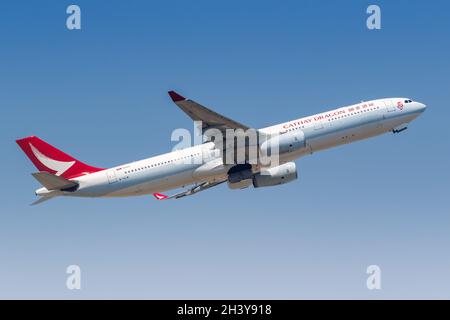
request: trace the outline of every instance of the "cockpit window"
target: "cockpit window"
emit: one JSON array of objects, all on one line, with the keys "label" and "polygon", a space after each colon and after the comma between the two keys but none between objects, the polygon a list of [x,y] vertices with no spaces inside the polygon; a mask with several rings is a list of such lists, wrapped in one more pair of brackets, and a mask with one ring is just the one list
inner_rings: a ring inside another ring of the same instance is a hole
[{"label": "cockpit window", "polygon": [[412,100],[406,100],[403,102],[408,103],[412,103]]}]

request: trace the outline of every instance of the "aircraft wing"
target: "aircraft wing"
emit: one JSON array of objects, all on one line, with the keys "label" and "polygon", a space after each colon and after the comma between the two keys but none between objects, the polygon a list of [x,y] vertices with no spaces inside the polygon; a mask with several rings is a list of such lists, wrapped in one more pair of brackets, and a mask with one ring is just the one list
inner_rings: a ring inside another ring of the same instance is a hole
[{"label": "aircraft wing", "polygon": [[187,196],[191,195],[210,188],[218,185],[223,183],[228,180],[227,179],[223,179],[225,180],[214,182],[204,182],[193,187],[185,191],[172,195],[168,196],[160,193],[153,193],[153,196],[158,200],[178,199]]},{"label": "aircraft wing", "polygon": [[215,112],[192,100],[185,98],[174,91],[169,91],[168,93],[175,104],[190,117],[193,121],[202,121],[202,134],[208,129],[213,128],[220,130],[224,134],[226,129],[241,129],[245,130],[249,129],[249,127],[240,123]]}]

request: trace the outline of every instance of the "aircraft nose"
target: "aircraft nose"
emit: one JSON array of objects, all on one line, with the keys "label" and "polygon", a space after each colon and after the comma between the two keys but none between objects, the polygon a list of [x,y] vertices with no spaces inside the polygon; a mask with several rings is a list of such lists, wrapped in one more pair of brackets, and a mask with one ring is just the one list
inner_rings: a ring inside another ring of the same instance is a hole
[{"label": "aircraft nose", "polygon": [[427,106],[424,104],[419,102],[418,105],[418,111],[422,112],[426,110]]}]

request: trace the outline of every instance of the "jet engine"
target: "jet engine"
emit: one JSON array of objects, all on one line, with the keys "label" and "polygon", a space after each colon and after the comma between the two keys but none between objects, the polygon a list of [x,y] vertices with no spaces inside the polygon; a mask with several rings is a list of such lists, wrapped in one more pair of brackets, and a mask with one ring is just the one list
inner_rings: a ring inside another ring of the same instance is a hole
[{"label": "jet engine", "polygon": [[253,175],[252,170],[252,166],[249,164],[240,164],[231,168],[228,172],[228,185],[230,189],[242,189],[248,187],[252,184],[252,179]]},{"label": "jet engine", "polygon": [[293,162],[289,162],[279,166],[266,169],[258,173],[253,176],[253,186],[256,188],[262,187],[273,186],[287,183],[292,181],[298,178],[298,175],[295,163]]}]

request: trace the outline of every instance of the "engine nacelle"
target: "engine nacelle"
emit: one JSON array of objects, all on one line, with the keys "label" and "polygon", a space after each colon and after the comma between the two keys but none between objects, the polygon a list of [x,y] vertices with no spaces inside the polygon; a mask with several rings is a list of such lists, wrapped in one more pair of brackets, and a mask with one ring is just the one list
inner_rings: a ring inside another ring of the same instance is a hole
[{"label": "engine nacelle", "polygon": [[291,152],[296,151],[305,147],[306,143],[303,131],[299,129],[292,131],[288,131],[280,134],[274,137],[270,137],[260,145],[260,150],[263,155],[268,156],[275,155],[278,151],[278,154],[282,154]]},{"label": "engine nacelle", "polygon": [[271,186],[274,186],[287,183],[297,179],[298,175],[295,163],[293,162],[289,162],[282,165],[275,167],[267,169],[253,176],[253,185],[255,188]]}]

